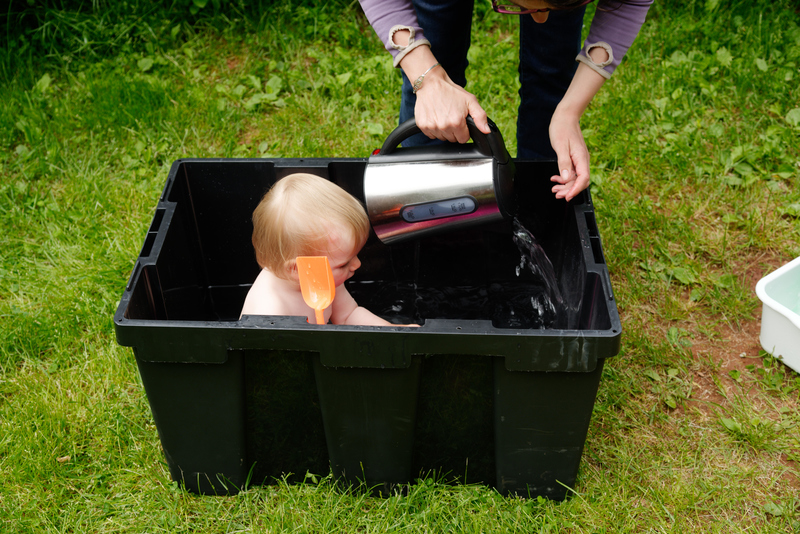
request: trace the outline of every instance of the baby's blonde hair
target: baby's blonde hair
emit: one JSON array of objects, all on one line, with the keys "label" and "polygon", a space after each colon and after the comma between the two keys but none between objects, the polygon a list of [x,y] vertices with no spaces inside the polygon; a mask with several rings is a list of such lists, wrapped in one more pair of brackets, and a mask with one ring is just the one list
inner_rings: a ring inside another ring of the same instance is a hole
[{"label": "baby's blonde hair", "polygon": [[365,210],[359,201],[340,187],[325,179],[311,174],[297,173],[285,177],[274,184],[262,199],[252,215],[253,227],[252,241],[258,264],[279,277],[286,278],[289,268],[298,256],[322,254],[326,250],[330,233],[333,228],[343,228],[349,232],[359,250],[366,242],[370,226]]}]

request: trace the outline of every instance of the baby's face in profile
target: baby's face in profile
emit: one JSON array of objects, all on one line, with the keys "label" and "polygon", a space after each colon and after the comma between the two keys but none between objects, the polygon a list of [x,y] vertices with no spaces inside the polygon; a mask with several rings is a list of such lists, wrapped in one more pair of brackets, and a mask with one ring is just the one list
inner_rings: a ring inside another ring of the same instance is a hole
[{"label": "baby's face in profile", "polygon": [[361,262],[357,256],[361,248],[361,243],[356,243],[355,237],[348,232],[341,228],[334,228],[329,235],[327,250],[320,253],[327,256],[331,267],[336,288],[353,276],[356,270],[361,266]]}]

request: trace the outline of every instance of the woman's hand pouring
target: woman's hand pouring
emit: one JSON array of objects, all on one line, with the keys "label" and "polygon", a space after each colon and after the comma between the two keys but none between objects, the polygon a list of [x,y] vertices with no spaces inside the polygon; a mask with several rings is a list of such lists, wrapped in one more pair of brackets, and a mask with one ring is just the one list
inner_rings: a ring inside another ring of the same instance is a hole
[{"label": "woman's hand pouring", "polygon": [[427,137],[450,142],[466,143],[471,139],[466,123],[466,117],[471,115],[479,130],[486,134],[492,133],[488,125],[487,114],[480,105],[476,97],[452,81],[442,68],[437,68],[426,75],[423,86],[418,90],[415,111],[416,124]]},{"label": "woman's hand pouring", "polygon": [[[469,141],[470,135],[466,123],[466,117],[471,115],[479,130],[487,134],[491,133],[486,113],[480,105],[476,97],[452,81],[441,65],[431,69],[438,62],[428,46],[421,46],[416,48],[403,58],[399,64],[412,84],[420,75],[424,74],[424,78],[416,93],[415,116],[417,125],[423,134],[430,138],[451,142],[465,143]],[[403,31],[397,32],[396,37],[403,45],[407,35]]]}]

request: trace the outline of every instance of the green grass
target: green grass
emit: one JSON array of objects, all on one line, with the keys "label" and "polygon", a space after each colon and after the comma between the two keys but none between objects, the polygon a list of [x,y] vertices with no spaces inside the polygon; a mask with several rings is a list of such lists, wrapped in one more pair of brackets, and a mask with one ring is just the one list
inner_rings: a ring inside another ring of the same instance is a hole
[{"label": "green grass", "polygon": [[[209,2],[201,10],[184,1],[166,5],[131,2],[128,10],[104,2],[13,3],[17,19],[5,22],[0,97],[0,532],[787,532],[800,530],[800,376],[757,349],[760,305],[752,289],[759,278],[800,253],[800,17],[790,2],[657,2],[629,56],[586,113],[582,125],[592,154],[593,194],[606,257],[624,327],[622,352],[606,364],[574,495],[566,503],[506,498],[483,486],[450,487],[428,479],[411,486],[408,495],[379,499],[340,489],[325,477],[251,488],[229,499],[186,495],[170,479],[131,351],[116,344],[111,319],[143,240],[171,162],[181,157],[365,157],[395,125],[400,79],[355,3]],[[503,131],[513,154],[516,96],[516,31],[512,19],[495,16],[484,9],[476,17],[469,86]]]}]

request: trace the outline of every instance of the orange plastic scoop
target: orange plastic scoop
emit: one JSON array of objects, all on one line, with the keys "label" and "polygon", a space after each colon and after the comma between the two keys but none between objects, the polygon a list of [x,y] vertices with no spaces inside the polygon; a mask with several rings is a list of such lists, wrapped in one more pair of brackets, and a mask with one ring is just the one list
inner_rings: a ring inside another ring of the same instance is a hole
[{"label": "orange plastic scoop", "polygon": [[296,260],[303,299],[307,305],[315,310],[316,322],[320,325],[325,324],[324,311],[333,302],[335,295],[335,286],[332,272],[327,256],[299,256]]}]

